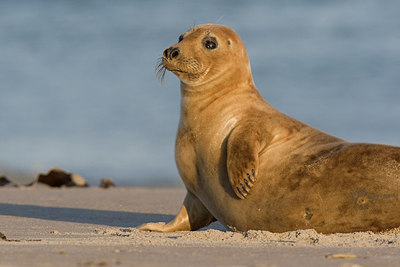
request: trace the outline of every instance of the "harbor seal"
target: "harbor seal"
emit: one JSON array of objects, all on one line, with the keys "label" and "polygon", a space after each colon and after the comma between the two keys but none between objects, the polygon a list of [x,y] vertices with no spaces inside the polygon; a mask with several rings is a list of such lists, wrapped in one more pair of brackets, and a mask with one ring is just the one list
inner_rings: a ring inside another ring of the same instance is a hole
[{"label": "harbor seal", "polygon": [[312,228],[321,233],[364,231],[378,231],[400,226],[400,147],[362,143],[352,143],[325,133],[278,111],[265,101],[254,85],[246,49],[238,35],[227,26],[207,24],[194,27],[179,37],[179,42],[164,50],[160,71],[170,70],[181,80],[181,112],[175,148],[177,167],[187,190],[187,195],[177,216],[169,223],[147,223],[137,228],[142,230],[166,232],[195,230],[206,226],[216,219],[228,228],[239,231],[256,230],[267,230],[273,232],[280,232]]}]

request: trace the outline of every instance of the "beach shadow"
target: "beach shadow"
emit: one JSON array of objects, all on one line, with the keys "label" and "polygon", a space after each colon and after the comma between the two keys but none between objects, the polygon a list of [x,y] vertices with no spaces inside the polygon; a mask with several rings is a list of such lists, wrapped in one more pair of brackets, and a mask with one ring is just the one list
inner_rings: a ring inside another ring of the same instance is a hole
[{"label": "beach shadow", "polygon": [[66,222],[85,223],[90,224],[120,227],[136,227],[144,223],[151,222],[169,222],[176,216],[172,215],[158,214],[134,212],[115,211],[87,209],[74,208],[58,207],[49,207],[33,205],[10,204],[6,203],[0,203],[0,215],[21,217]]}]

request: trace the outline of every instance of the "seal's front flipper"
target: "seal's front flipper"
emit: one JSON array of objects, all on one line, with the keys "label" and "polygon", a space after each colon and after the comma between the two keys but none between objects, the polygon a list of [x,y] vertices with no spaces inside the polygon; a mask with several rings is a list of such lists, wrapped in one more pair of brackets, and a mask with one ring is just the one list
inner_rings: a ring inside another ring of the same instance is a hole
[{"label": "seal's front flipper", "polygon": [[147,231],[164,232],[187,231],[191,231],[196,230],[209,225],[211,223],[216,220],[209,212],[200,201],[199,199],[189,192],[188,192],[181,208],[175,219],[168,223],[167,224],[162,222],[156,223],[147,223],[142,225],[137,228],[140,230]]},{"label": "seal's front flipper", "polygon": [[251,127],[247,128],[242,127],[234,129],[229,137],[227,145],[227,169],[230,183],[235,194],[241,199],[245,199],[250,192],[257,179],[258,165],[258,154],[260,150],[260,138],[258,132],[253,132]]}]

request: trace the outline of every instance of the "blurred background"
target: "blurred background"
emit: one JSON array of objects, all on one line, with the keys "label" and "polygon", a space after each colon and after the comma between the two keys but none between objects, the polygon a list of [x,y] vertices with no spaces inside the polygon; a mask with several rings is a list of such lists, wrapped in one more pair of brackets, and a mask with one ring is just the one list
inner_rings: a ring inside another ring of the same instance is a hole
[{"label": "blurred background", "polygon": [[180,91],[178,79],[168,72],[163,86],[157,81],[154,68],[163,50],[177,41],[179,35],[195,25],[207,23],[217,23],[229,26],[237,32],[247,47],[255,84],[267,101],[281,111],[324,131],[351,141],[371,142],[400,145],[400,1],[393,0],[281,1],[187,1],[118,1],[94,0],[0,1],[0,174],[11,171],[26,173],[46,172],[51,167],[57,167],[83,175],[90,184],[97,184],[102,177],[112,178],[117,185],[168,185],[181,183],[174,163],[174,142],[179,116]]}]

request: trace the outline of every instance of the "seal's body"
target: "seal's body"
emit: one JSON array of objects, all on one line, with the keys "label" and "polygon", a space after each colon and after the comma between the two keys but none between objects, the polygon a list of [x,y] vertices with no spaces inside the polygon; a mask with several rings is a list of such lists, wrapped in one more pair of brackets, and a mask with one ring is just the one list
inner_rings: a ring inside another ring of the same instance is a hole
[{"label": "seal's body", "polygon": [[347,142],[318,130],[277,111],[264,100],[254,85],[246,50],[239,37],[229,27],[218,25],[200,25],[181,35],[178,43],[164,51],[162,66],[180,77],[182,99],[180,120],[176,142],[176,158],[177,166],[188,192],[180,212],[171,223],[150,223],[140,226],[141,230],[164,231],[196,230],[216,220],[229,228],[241,231],[252,230],[265,230],[276,232],[312,228],[323,233],[363,231],[368,230],[377,231],[400,226],[400,147]]}]

